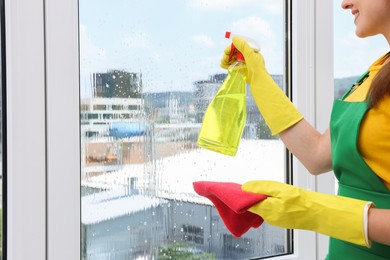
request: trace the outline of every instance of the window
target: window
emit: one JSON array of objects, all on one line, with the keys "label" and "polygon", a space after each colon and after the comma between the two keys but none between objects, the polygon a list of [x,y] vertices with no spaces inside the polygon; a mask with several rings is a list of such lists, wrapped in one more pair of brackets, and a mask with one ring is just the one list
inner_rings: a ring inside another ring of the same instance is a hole
[{"label": "window", "polygon": [[351,86],[368,68],[368,67],[382,55],[388,52],[388,45],[384,38],[375,36],[376,37],[360,38],[355,35],[355,25],[353,22],[353,18],[349,10],[343,10],[341,7],[341,1],[337,0],[333,0],[334,10],[334,70],[335,98],[340,98]]},{"label": "window", "polygon": [[93,111],[80,111],[81,115],[89,112],[81,124],[81,187],[82,257],[86,259],[98,259],[107,258],[124,259],[178,257],[178,251],[182,252],[182,258],[190,256],[229,259],[265,257],[292,253],[291,232],[265,224],[257,230],[252,230],[240,238],[234,238],[226,228],[213,205],[208,200],[197,195],[192,188],[192,182],[201,180],[228,181],[239,183],[258,178],[274,179],[285,182],[287,178],[285,148],[280,140],[271,136],[248,90],[247,101],[247,122],[237,156],[229,157],[199,148],[196,143],[205,110],[226,76],[226,72],[219,67],[220,57],[231,41],[224,38],[225,30],[255,38],[259,43],[267,61],[269,71],[281,88],[289,88],[285,67],[287,56],[284,46],[291,40],[285,34],[288,8],[283,0],[249,1],[245,3],[197,1],[170,1],[169,9],[162,1],[122,1],[118,2],[81,0],[79,4],[80,12],[80,97],[81,108],[87,108],[94,104]]},{"label": "window", "polygon": [[[89,254],[107,254],[108,250],[118,257],[140,251],[155,252],[160,257],[186,251],[187,255],[200,255],[205,258],[214,257],[216,253],[234,256],[261,256],[268,249],[274,252],[293,252],[275,259],[324,259],[321,249],[324,245],[313,232],[293,230],[293,239],[280,243],[280,235],[289,238],[284,230],[272,239],[279,242],[273,244],[270,237],[246,236],[238,240],[226,232],[215,209],[203,199],[192,206],[185,203],[195,198],[186,195],[178,188],[191,189],[178,185],[192,180],[183,180],[191,174],[176,175],[170,186],[163,185],[162,170],[171,171],[175,162],[183,156],[186,162],[193,162],[189,155],[189,151],[199,150],[190,140],[196,139],[194,132],[174,127],[185,122],[188,128],[202,120],[191,105],[183,115],[181,106],[193,102],[173,88],[167,89],[166,93],[158,92],[159,82],[148,79],[162,77],[165,71],[130,68],[124,61],[133,58],[132,64],[141,65],[133,53],[113,50],[127,59],[119,59],[105,48],[105,43],[115,42],[114,31],[135,28],[123,23],[114,24],[111,31],[106,26],[112,12],[100,12],[96,1],[59,0],[54,4],[47,0],[5,0],[6,26],[5,34],[7,65],[7,169],[8,175],[7,206],[7,241],[7,258],[12,259],[80,259]],[[279,60],[278,65],[268,67],[273,75],[283,75],[284,82],[292,81],[292,97],[299,109],[311,123],[321,127],[328,124],[328,116],[323,114],[323,106],[330,106],[329,88],[317,87],[325,82],[333,82],[333,73],[323,69],[333,63],[330,46],[332,31],[328,18],[331,14],[329,1],[284,1],[291,5],[291,24],[284,29],[283,14],[275,25],[274,35],[281,38],[274,43],[285,45],[284,37],[294,40],[285,49],[291,51],[289,56],[279,52],[266,55],[266,61]],[[123,223],[104,230],[104,225],[113,219],[111,214],[95,231],[88,227],[92,222],[118,211],[103,209],[88,211],[83,207],[124,198],[130,200],[137,197],[145,199],[142,204],[127,203],[143,208],[131,216],[140,219],[139,225],[129,225],[126,212]],[[286,165],[284,148],[280,146],[280,156],[271,157],[282,162],[273,177],[284,180],[285,166],[293,169],[292,183],[312,190],[327,188],[326,183],[309,176],[297,161]],[[216,61],[215,70],[196,70],[196,77],[187,74],[194,66],[172,66],[179,72],[188,76],[182,81],[162,81],[182,88],[185,82],[210,81],[209,76],[225,73],[217,67],[222,50],[227,44],[227,40],[221,38],[210,60],[203,61],[206,65]],[[209,153],[205,163],[198,162],[187,169],[203,166],[201,178],[217,177],[209,172],[216,157],[225,158],[220,171],[236,170],[228,157]],[[108,168],[114,173],[126,170],[131,165],[134,172],[158,173],[157,178],[146,174],[129,176],[108,182],[107,188],[102,185]],[[97,78],[97,72],[115,74],[115,84],[122,87],[129,84],[134,87],[125,90],[118,88],[116,92],[103,91],[103,77]],[[278,5],[277,11],[284,10],[279,1],[254,1],[245,11],[256,11],[255,17],[271,3]],[[123,6],[115,10],[115,16],[129,19],[136,9],[124,7],[127,1],[122,1]],[[127,115],[135,124],[121,124],[119,118],[103,119],[103,113]],[[102,26],[93,33],[82,16],[85,11],[91,12],[91,24]],[[256,128],[248,127],[239,152],[257,132]],[[179,28],[191,19],[182,12],[175,12],[170,17],[181,18],[182,23],[174,23]],[[102,239],[102,235],[116,234],[126,235],[126,240]],[[142,2],[151,10],[172,11],[173,2],[169,7],[147,6],[148,2]],[[265,178],[264,165],[258,168],[253,165],[249,170]],[[154,240],[169,230],[169,244]],[[224,245],[216,250],[205,250],[201,248],[207,242],[211,245]],[[194,50],[205,51],[204,47],[181,53],[184,57],[193,57]],[[211,10],[199,18],[204,22],[217,12]],[[180,41],[185,35],[174,33],[183,50],[189,46]],[[94,37],[103,34],[106,41],[96,46]],[[131,103],[120,103],[115,97],[124,94]],[[259,157],[273,155],[262,145]],[[88,52],[97,53],[96,60],[83,59]],[[241,182],[246,181],[238,175],[228,175],[231,180]],[[111,141],[105,146],[99,143],[103,134]],[[147,25],[150,18],[144,16],[137,22]],[[102,111],[93,109],[94,104],[108,106]],[[211,228],[198,230],[204,222],[211,224]],[[91,180],[99,180],[99,187],[90,187]],[[98,114],[97,119],[88,119],[89,112]],[[99,87],[93,92],[93,74]],[[130,79],[122,84],[118,79],[121,75]],[[122,105],[122,110],[108,109],[114,105]],[[271,9],[262,19],[267,20],[273,13]],[[124,141],[141,139],[137,145]],[[230,28],[218,27],[218,34]],[[138,118],[144,118],[144,124],[136,124]],[[265,135],[252,140],[258,142],[264,140]],[[92,157],[86,157],[86,149],[90,149]],[[267,234],[262,230],[252,230],[257,234]],[[144,35],[135,32],[139,39],[145,39]],[[125,37],[122,45],[130,47]],[[110,64],[104,57],[114,57]],[[213,24],[201,27],[207,31]],[[283,62],[292,63],[291,67],[282,65]],[[113,126],[107,133],[107,122]],[[199,91],[206,85],[198,83]],[[154,246],[145,249],[145,243]],[[94,103],[98,96],[101,103]],[[257,3],[262,5],[258,13]],[[111,95],[107,99],[99,95]],[[80,137],[80,129],[86,130]],[[34,240],[26,234],[34,234]],[[182,7],[189,2],[181,1]],[[168,142],[170,149],[163,147]],[[175,59],[168,60],[168,66]],[[100,67],[104,63],[108,69]],[[169,200],[168,195],[176,196]],[[270,228],[263,224],[262,229]],[[94,63],[99,67],[92,69]],[[151,186],[157,189],[145,189]],[[142,85],[139,77],[141,71]]]}]

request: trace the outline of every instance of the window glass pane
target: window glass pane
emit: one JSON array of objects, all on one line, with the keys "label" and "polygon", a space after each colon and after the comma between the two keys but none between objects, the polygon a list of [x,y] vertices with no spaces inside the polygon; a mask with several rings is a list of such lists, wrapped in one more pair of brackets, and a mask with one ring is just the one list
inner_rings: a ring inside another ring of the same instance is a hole
[{"label": "window glass pane", "polygon": [[124,0],[80,0],[80,48],[81,102],[82,220],[82,258],[90,259],[244,259],[291,253],[289,234],[286,230],[263,224],[260,228],[251,230],[240,238],[235,238],[226,228],[217,211],[209,201],[194,192],[192,182],[205,180],[241,183],[255,179],[267,179],[286,181],[286,168],[285,148],[277,137],[272,137],[264,123],[248,90],[247,101],[247,122],[237,156],[231,157],[199,148],[196,143],[205,110],[226,76],[226,71],[218,67],[224,49],[230,44],[230,40],[224,38],[225,30],[255,38],[260,44],[266,60],[268,69],[280,87],[284,88],[285,5],[283,0],[229,1],[200,1],[192,0],[167,2],[147,0],[138,1]]},{"label": "window glass pane", "polygon": [[346,90],[348,90],[355,81],[367,70],[370,65],[382,55],[388,52],[388,45],[384,37],[378,36],[374,37],[362,38],[356,37],[355,30],[354,18],[350,10],[345,10],[341,8],[341,0],[333,0],[334,16],[334,82],[335,86],[334,90],[335,98],[340,98]]}]

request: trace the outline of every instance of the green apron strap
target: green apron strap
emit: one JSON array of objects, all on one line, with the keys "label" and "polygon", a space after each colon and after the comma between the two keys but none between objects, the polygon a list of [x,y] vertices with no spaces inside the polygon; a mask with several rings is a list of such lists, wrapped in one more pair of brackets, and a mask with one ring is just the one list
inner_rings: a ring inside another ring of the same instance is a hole
[{"label": "green apron strap", "polygon": [[358,79],[350,88],[342,97],[341,100],[343,100],[352,92],[359,86],[362,84],[365,79],[369,77],[370,70],[369,72],[369,70],[367,71],[363,74]]}]

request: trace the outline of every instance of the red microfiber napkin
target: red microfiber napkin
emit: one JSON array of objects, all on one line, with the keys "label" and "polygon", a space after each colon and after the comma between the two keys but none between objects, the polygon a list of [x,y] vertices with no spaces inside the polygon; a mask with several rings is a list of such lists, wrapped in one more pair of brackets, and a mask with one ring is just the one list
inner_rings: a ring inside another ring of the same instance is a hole
[{"label": "red microfiber napkin", "polygon": [[226,182],[197,181],[193,183],[194,190],[200,195],[206,197],[214,204],[224,223],[228,230],[236,237],[240,237],[252,227],[257,228],[263,223],[263,219],[258,215],[251,212],[247,211],[250,207],[267,198],[266,195],[245,192],[241,190],[241,185],[236,183]]}]

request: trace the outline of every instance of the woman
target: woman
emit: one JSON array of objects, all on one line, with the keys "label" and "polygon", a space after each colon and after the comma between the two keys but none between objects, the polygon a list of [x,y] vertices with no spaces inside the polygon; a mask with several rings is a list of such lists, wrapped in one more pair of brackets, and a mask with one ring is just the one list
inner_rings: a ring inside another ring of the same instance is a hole
[{"label": "woman", "polygon": [[[244,40],[234,36],[233,43],[244,56],[247,64],[247,80],[251,87],[251,92],[262,115],[273,134],[278,134],[286,146],[305,166],[311,173],[315,175],[333,170],[339,182],[338,196],[307,191],[291,185],[269,181],[252,181],[242,185],[243,191],[266,194],[269,198],[248,209],[252,212],[260,215],[270,224],[287,228],[311,230],[331,236],[328,259],[383,259],[390,259],[390,62],[389,53],[381,56],[344,96],[341,100],[336,100],[333,107],[330,128],[321,134],[306,121],[271,78],[265,68],[263,58],[260,53],[254,52]],[[382,34],[390,45],[390,0],[343,0],[342,8],[351,10],[356,28],[357,37],[365,37]],[[227,68],[234,60],[229,60],[230,47],[228,47],[221,62],[222,67]]]}]

